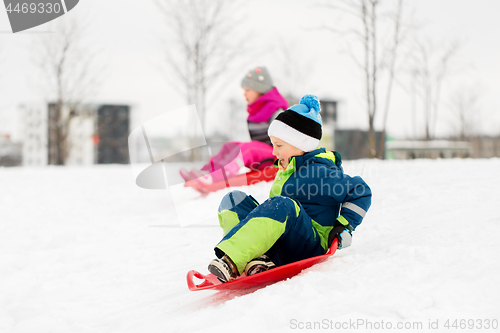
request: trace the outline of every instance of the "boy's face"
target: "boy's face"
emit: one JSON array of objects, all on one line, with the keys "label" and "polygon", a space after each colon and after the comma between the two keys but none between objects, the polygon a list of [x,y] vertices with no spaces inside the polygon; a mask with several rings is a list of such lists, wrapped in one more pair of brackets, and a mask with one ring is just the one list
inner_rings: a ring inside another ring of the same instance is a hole
[{"label": "boy's face", "polygon": [[247,88],[243,88],[244,90],[244,95],[247,102],[247,104],[251,104],[255,102],[261,95],[260,93],[254,90]]},{"label": "boy's face", "polygon": [[273,155],[280,161],[280,165],[284,168],[288,167],[289,158],[293,156],[297,156],[304,155],[304,151],[303,151],[288,143],[273,136],[270,136],[270,139],[273,146]]}]

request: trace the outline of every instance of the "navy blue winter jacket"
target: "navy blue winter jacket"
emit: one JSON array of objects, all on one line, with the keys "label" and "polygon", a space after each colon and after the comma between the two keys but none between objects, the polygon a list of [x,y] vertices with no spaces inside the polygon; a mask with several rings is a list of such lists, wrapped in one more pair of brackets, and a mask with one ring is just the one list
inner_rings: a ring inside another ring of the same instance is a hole
[{"label": "navy blue winter jacket", "polygon": [[344,174],[340,155],[336,152],[328,152],[322,147],[301,156],[290,157],[289,166],[284,170],[279,170],[271,189],[271,196],[281,195],[298,201],[312,219],[323,227],[332,227],[336,220],[354,230],[362,221],[371,204],[372,191],[360,176],[353,177]]}]

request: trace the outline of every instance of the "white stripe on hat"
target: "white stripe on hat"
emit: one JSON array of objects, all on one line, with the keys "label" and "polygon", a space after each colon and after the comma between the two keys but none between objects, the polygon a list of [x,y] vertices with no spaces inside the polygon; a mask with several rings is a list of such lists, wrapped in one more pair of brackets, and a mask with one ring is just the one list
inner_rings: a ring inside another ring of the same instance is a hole
[{"label": "white stripe on hat", "polygon": [[309,152],[317,148],[319,143],[319,140],[303,133],[290,126],[279,120],[274,120],[269,127],[268,132],[268,136],[273,136],[286,142],[300,149],[305,152]]}]

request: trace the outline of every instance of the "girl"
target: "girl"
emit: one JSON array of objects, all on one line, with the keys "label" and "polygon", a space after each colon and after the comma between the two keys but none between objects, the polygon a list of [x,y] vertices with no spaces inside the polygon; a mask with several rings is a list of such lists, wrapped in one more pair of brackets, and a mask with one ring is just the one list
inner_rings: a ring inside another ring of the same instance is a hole
[{"label": "girl", "polygon": [[270,124],[277,114],[284,110],[288,107],[288,103],[273,84],[272,79],[268,71],[265,67],[256,67],[248,72],[246,76],[242,79],[241,85],[244,90],[244,96],[248,104],[247,108],[248,116],[247,120],[250,137],[252,141],[248,142],[228,142],[223,145],[217,155],[213,156],[208,163],[199,170],[195,169],[188,171],[184,169],[179,170],[181,175],[185,181],[189,181],[193,180],[207,184],[223,180],[223,176],[222,172],[214,172],[224,167],[227,178],[231,177],[237,174],[242,165],[254,170],[262,170],[271,165],[274,159],[272,153],[272,147],[267,132]]}]

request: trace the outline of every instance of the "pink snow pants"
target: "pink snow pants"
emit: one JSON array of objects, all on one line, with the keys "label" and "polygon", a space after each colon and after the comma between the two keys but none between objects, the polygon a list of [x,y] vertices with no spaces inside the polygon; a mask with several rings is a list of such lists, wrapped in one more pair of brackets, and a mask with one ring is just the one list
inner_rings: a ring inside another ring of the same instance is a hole
[{"label": "pink snow pants", "polygon": [[259,141],[241,142],[231,142],[233,141],[224,143],[219,152],[211,158],[207,164],[203,166],[201,170],[204,171],[212,172],[223,167],[229,177],[236,175],[242,165],[253,170],[262,170],[272,165],[275,159],[272,153],[273,148],[265,143]]}]

